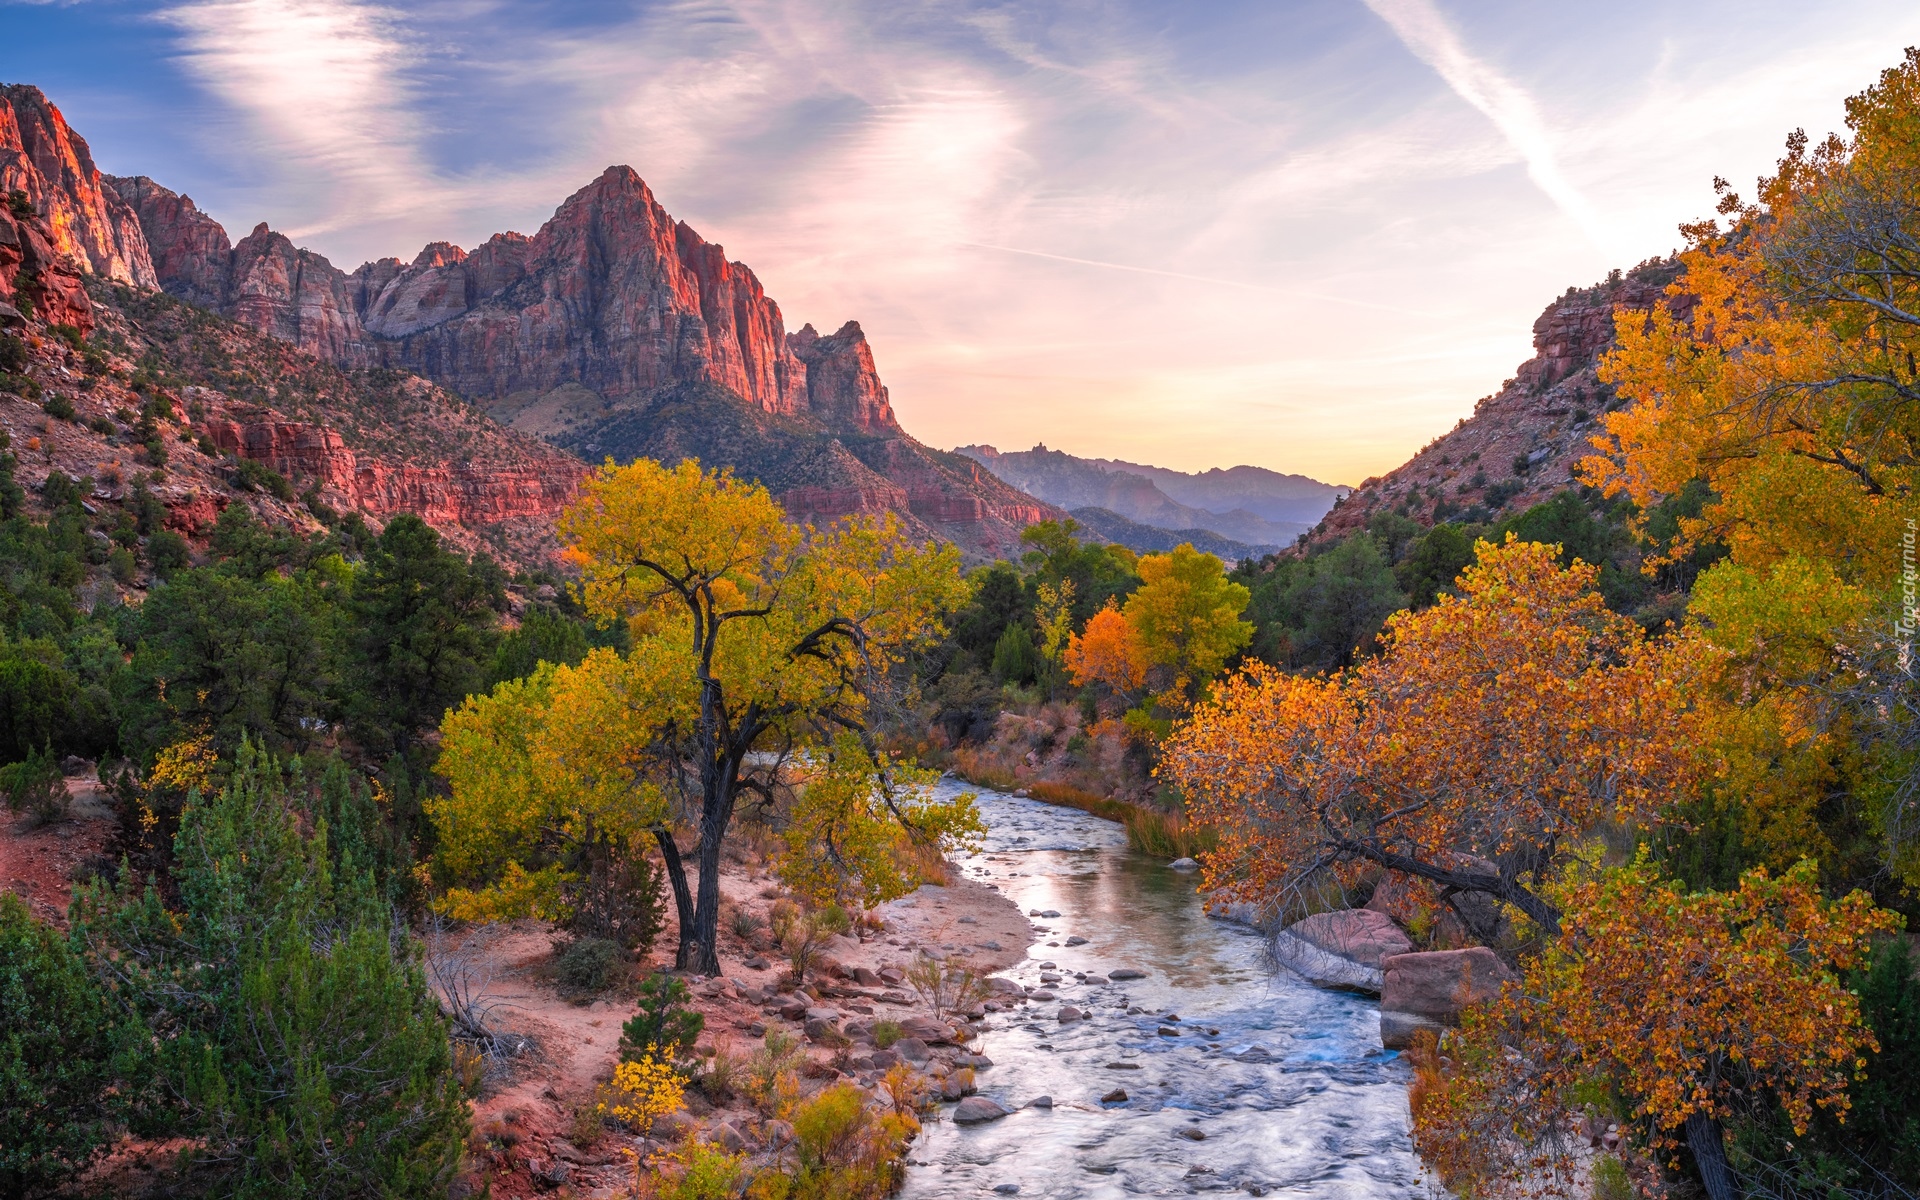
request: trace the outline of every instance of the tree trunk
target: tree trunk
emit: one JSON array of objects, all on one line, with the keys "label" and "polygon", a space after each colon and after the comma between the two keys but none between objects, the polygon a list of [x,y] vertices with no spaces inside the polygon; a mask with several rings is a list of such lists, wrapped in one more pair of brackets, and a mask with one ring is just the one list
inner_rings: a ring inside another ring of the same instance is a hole
[{"label": "tree trunk", "polygon": [[697,890],[689,923],[682,926],[682,935],[676,955],[676,969],[710,976],[720,974],[717,951],[720,857],[734,802],[734,792],[738,763],[731,753],[709,769],[703,796],[700,841],[697,850]]},{"label": "tree trunk", "polygon": [[662,853],[674,898],[680,941],[676,956],[676,969],[682,969],[687,956],[688,934],[695,926],[695,906],[686,876],[684,863],[670,829],[656,829],[654,833]]},{"label": "tree trunk", "polygon": [[1695,1112],[1688,1117],[1684,1127],[1689,1147],[1710,1200],[1739,1200],[1740,1193],[1726,1155],[1723,1135],[1719,1121],[1709,1113]]}]

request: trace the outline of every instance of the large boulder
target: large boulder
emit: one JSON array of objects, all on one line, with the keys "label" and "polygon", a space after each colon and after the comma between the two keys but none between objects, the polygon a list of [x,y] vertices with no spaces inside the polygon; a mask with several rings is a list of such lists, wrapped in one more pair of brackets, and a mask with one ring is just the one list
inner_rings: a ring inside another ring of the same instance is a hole
[{"label": "large boulder", "polygon": [[1278,961],[1317,986],[1379,994],[1383,986],[1382,961],[1412,951],[1412,942],[1390,917],[1373,910],[1356,909],[1313,914],[1275,935],[1273,950]]},{"label": "large boulder", "polygon": [[1503,984],[1519,979],[1489,948],[1472,946],[1468,949],[1400,954],[1382,961],[1384,980],[1381,998],[1382,1011],[1406,1013],[1447,1024],[1457,1024],[1465,1007],[1498,997]]}]

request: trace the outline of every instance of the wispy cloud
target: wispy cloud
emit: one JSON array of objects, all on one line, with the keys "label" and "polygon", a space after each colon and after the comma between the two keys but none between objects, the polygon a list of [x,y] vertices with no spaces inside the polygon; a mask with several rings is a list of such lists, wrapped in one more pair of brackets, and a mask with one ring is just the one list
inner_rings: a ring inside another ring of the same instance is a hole
[{"label": "wispy cloud", "polygon": [[1488,118],[1526,162],[1529,177],[1598,247],[1609,248],[1604,226],[1591,203],[1565,178],[1556,153],[1554,140],[1532,97],[1493,67],[1474,56],[1432,0],[1364,0],[1369,8],[1390,26],[1409,51],[1433,68],[1456,94]]},{"label": "wispy cloud", "polygon": [[411,88],[405,71],[419,59],[395,10],[344,0],[207,0],[166,9],[159,16],[180,32],[180,61],[204,86],[225,101],[251,129],[251,152],[268,157],[281,180],[319,191],[305,207],[309,218],[288,231],[304,237],[433,203],[440,188],[420,164],[418,143],[423,132],[411,109]]}]

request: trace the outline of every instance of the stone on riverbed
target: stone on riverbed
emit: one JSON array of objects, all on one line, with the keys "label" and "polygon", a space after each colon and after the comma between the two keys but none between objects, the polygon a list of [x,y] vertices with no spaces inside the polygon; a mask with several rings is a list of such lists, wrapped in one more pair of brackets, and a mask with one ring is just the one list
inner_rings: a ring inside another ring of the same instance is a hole
[{"label": "stone on riverbed", "polygon": [[1461,1012],[1470,1005],[1496,998],[1504,982],[1517,981],[1517,976],[1486,946],[1457,950],[1400,954],[1384,960],[1383,1010],[1414,1014],[1447,1024],[1458,1024]]},{"label": "stone on riverbed", "polygon": [[1323,987],[1379,994],[1385,982],[1381,964],[1386,958],[1412,951],[1412,942],[1386,914],[1363,909],[1312,914],[1275,935],[1273,949],[1277,960],[1310,982]]},{"label": "stone on riverbed", "polygon": [[957,1124],[969,1124],[989,1122],[1007,1116],[1009,1110],[989,1098],[975,1095],[964,1099],[956,1106],[951,1119]]},{"label": "stone on riverbed", "polygon": [[1168,864],[1169,869],[1184,872],[1199,870],[1198,862],[1190,857],[1181,857]]},{"label": "stone on riverbed", "polygon": [[1108,978],[1115,981],[1142,979],[1147,978],[1147,972],[1141,969],[1129,967],[1121,967],[1108,972]]}]

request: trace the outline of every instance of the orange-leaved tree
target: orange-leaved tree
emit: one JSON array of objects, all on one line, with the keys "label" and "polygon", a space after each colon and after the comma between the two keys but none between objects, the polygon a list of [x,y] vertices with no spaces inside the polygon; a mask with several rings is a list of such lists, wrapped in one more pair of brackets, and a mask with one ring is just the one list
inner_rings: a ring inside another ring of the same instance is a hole
[{"label": "orange-leaved tree", "polygon": [[[847,899],[870,902],[915,886],[909,860],[977,830],[969,799],[934,802],[922,777],[889,757],[872,734],[872,715],[905,653],[940,636],[943,617],[966,598],[955,549],[912,545],[894,521],[853,521],[823,532],[795,527],[764,488],[686,461],[672,469],[644,460],[598,470],[558,525],[569,556],[581,569],[580,596],[590,614],[627,623],[633,642],[627,655],[599,651],[576,668],[547,668],[448,714],[441,765],[452,793],[434,806],[444,876],[466,890],[449,893],[449,905],[474,915],[548,914],[567,903],[574,848],[601,838],[630,853],[638,839],[651,839],[663,857],[679,920],[678,968],[716,973],[721,850],[743,799],[791,826],[783,872],[810,894],[835,891],[828,874],[844,878]],[[680,831],[690,825],[694,844],[683,850]]]},{"label": "orange-leaved tree", "polygon": [[1467,1013],[1463,1030],[1446,1041],[1451,1066],[1418,1090],[1414,1131],[1421,1153],[1451,1182],[1485,1183],[1542,1171],[1564,1183],[1573,1181],[1567,1120],[1596,1086],[1624,1098],[1654,1145],[1688,1144],[1712,1197],[1734,1194],[1719,1122],[1760,1093],[1774,1096],[1798,1135],[1804,1132],[1816,1105],[1845,1116],[1848,1086],[1879,1046],[1839,973],[1864,963],[1872,936],[1897,928],[1900,919],[1857,891],[1835,902],[1822,897],[1813,863],[1805,860],[1778,878],[1755,868],[1731,891],[1694,894],[1659,876],[1645,855],[1628,866],[1577,875],[1551,891],[1565,913],[1562,937],[1528,964],[1524,984],[1509,985],[1498,1002]]},{"label": "orange-leaved tree", "polygon": [[1425,610],[1390,619],[1381,655],[1331,677],[1300,679],[1257,663],[1224,682],[1171,737],[1161,768],[1186,794],[1190,818],[1218,832],[1219,846],[1203,860],[1204,888],[1230,898],[1286,907],[1308,887],[1382,868],[1436,884],[1446,898],[1478,892],[1516,908],[1549,935],[1559,930],[1559,910],[1541,890],[1600,820],[1648,820],[1691,789],[1700,773],[1693,694],[1710,661],[1709,649],[1690,633],[1650,640],[1633,622],[1608,610],[1594,588],[1598,571],[1585,563],[1559,568],[1556,547],[1510,539],[1503,547],[1481,542],[1455,593]]},{"label": "orange-leaved tree", "polygon": [[1071,637],[1064,657],[1075,686],[1086,687],[1098,682],[1107,686],[1126,703],[1130,703],[1146,679],[1149,662],[1131,627],[1115,603],[1110,601],[1089,619],[1083,631]]}]

